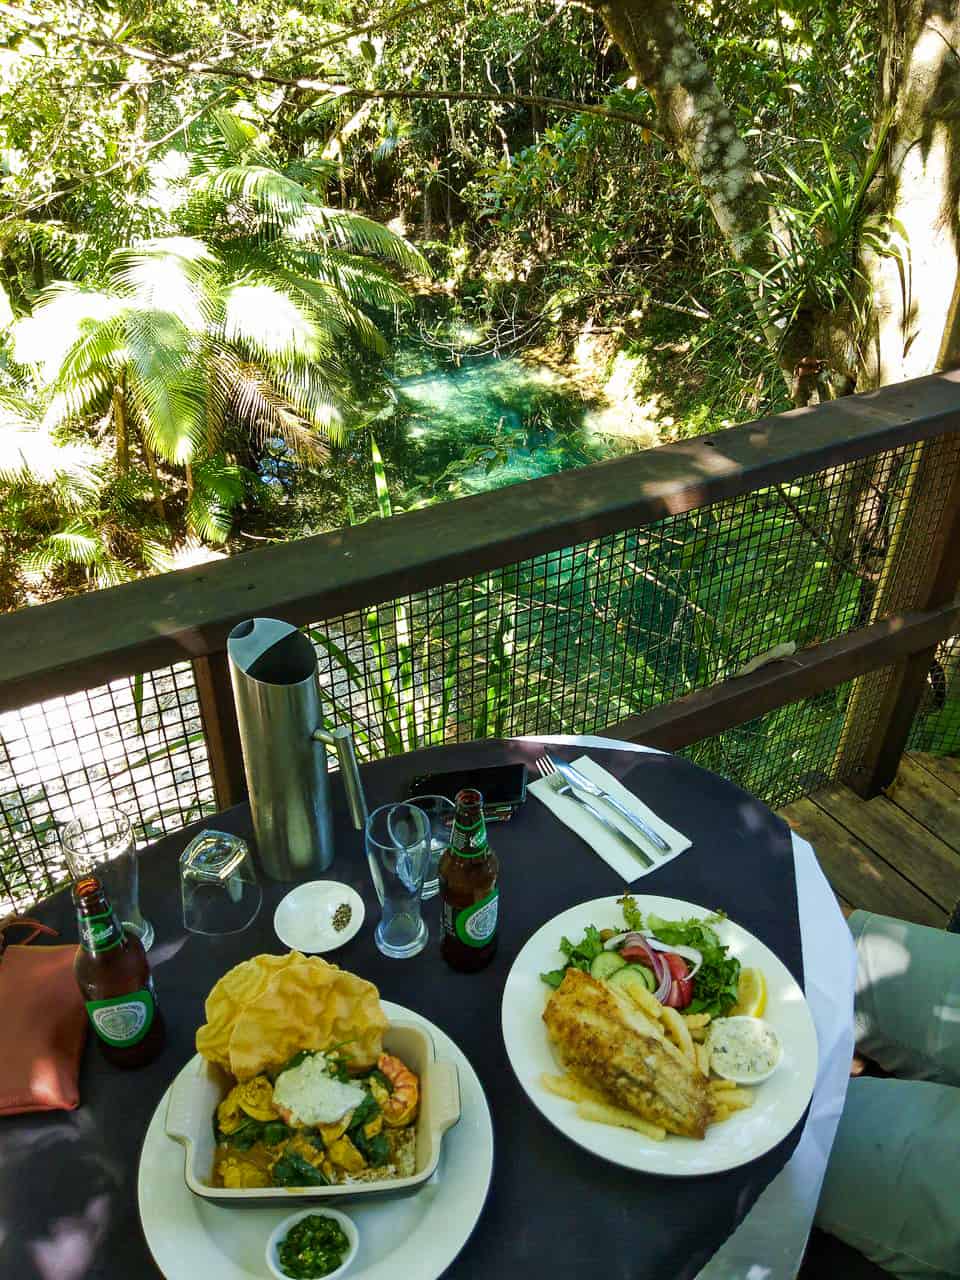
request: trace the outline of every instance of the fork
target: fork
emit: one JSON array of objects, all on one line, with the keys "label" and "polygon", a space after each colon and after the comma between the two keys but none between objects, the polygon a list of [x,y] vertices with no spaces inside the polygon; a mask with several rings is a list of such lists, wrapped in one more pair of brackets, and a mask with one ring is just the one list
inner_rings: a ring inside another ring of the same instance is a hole
[{"label": "fork", "polygon": [[585,793],[592,798],[599,798],[612,807],[651,844],[656,851],[662,854],[669,854],[671,850],[669,844],[641,818],[623,804],[613,795],[606,791],[571,764],[555,761],[546,753],[544,758],[552,763],[559,774],[576,790]]},{"label": "fork", "polygon": [[586,799],[575,791],[557,771],[552,761],[544,755],[535,762],[538,770],[549,786],[557,795],[572,799],[580,805],[598,822],[618,838],[623,845],[640,860],[643,866],[650,868],[654,866],[654,862],[644,850],[629,836]]}]

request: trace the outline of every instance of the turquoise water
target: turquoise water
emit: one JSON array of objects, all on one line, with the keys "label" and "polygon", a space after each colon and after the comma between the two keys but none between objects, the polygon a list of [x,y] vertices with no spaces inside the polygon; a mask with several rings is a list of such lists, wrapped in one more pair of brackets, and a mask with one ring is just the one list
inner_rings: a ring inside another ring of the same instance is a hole
[{"label": "turquoise water", "polygon": [[369,430],[358,430],[346,444],[332,448],[326,462],[318,467],[302,467],[283,449],[267,458],[261,474],[281,497],[270,524],[288,537],[335,528],[376,515],[377,505],[369,433],[373,433],[383,458],[391,501],[395,512],[497,488],[598,462],[636,446],[605,432],[600,406],[584,397],[575,385],[550,367],[514,357],[451,357],[442,350],[408,339],[397,344],[386,392],[365,410],[372,415]]},{"label": "turquoise water", "polygon": [[393,403],[382,412],[374,428],[391,479],[433,501],[487,490],[593,463],[620,451],[614,440],[595,429],[593,405],[569,382],[545,365],[530,364],[515,358],[483,359],[464,360],[460,365],[440,364],[395,377],[392,386]]}]

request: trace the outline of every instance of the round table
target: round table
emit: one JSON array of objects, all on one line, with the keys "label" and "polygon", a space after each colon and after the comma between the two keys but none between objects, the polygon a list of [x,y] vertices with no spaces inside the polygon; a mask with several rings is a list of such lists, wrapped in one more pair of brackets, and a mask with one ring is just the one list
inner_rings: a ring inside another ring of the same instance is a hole
[{"label": "round table", "polygon": [[[631,1173],[575,1149],[529,1106],[507,1062],[499,1030],[499,999],[512,959],[533,930],[575,902],[624,891],[623,881],[533,798],[509,824],[491,827],[491,843],[502,851],[503,926],[496,962],[479,975],[455,975],[439,959],[436,938],[421,956],[402,962],[385,961],[374,948],[371,929],[378,913],[361,844],[339,801],[334,865],[324,875],[353,885],[366,900],[368,916],[363,930],[330,959],[377,982],[384,998],[417,1010],[448,1032],[466,1053],[481,1079],[493,1113],[497,1153],[491,1194],[472,1239],[446,1274],[450,1280],[504,1280],[548,1271],[558,1280],[590,1274],[680,1280],[756,1275],[791,1277],[799,1264],[842,1102],[852,1046],[853,957],[849,933],[811,849],[745,793],[681,760],[599,739],[563,739],[557,753],[573,760],[584,748],[615,775],[648,780],[655,793],[641,798],[694,839],[694,848],[643,881],[639,889],[722,906],[772,947],[803,982],[820,1039],[820,1074],[808,1117],[785,1142],[747,1168],[688,1183]],[[99,1280],[156,1275],[136,1216],[136,1167],[146,1124],[172,1078],[191,1054],[205,996],[216,977],[252,953],[284,950],[272,930],[273,908],[290,886],[264,881],[264,903],[257,921],[243,934],[213,939],[184,933],[180,910],[176,857],[201,824],[162,839],[142,856],[142,907],[158,933],[150,958],[169,1030],[167,1048],[148,1068],[118,1073],[88,1043],[80,1077],[81,1105],[76,1112],[7,1117],[0,1124],[0,1272],[28,1280]],[[533,759],[541,752],[536,740],[463,744],[373,763],[362,770],[370,807],[405,796],[411,778],[424,772]],[[68,894],[58,894],[35,912],[70,940],[77,936]],[[248,809],[241,805],[202,824],[251,836]],[[678,891],[684,869],[711,886],[708,898]],[[725,818],[734,848],[696,806],[700,797]],[[728,858],[727,875],[718,879],[714,856]],[[726,902],[720,884],[740,885]]]}]

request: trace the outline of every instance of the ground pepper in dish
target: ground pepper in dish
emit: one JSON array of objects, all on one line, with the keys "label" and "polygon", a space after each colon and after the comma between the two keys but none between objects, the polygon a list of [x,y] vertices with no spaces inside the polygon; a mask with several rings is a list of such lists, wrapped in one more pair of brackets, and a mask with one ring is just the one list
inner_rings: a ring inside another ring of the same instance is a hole
[{"label": "ground pepper in dish", "polygon": [[341,903],[336,909],[332,918],[332,923],[335,930],[339,932],[346,928],[350,923],[352,916],[352,910],[348,903]]},{"label": "ground pepper in dish", "polygon": [[321,1214],[312,1214],[294,1225],[277,1248],[281,1269],[294,1280],[313,1280],[326,1276],[338,1268],[349,1249],[349,1241],[340,1224],[333,1219]]}]

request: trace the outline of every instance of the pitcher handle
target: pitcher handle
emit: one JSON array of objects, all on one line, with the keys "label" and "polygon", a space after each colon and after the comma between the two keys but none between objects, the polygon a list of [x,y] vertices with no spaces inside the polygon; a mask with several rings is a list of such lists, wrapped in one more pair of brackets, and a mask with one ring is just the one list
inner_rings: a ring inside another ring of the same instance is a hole
[{"label": "pitcher handle", "polygon": [[349,811],[353,824],[357,830],[362,830],[366,823],[368,811],[355,753],[355,746],[353,734],[349,728],[342,726],[330,731],[318,727],[312,734],[313,740],[328,746],[333,746],[336,751]]}]

